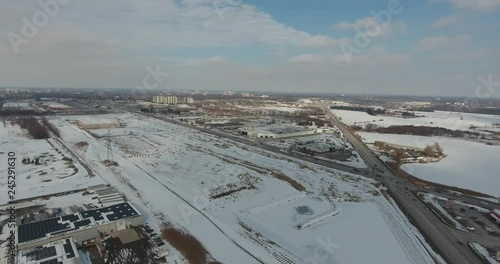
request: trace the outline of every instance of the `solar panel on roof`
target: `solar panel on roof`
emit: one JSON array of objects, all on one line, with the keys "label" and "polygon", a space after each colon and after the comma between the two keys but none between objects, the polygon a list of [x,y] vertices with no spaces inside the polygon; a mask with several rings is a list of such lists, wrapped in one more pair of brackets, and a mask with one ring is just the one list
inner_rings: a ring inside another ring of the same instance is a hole
[{"label": "solar panel on roof", "polygon": [[52,247],[46,247],[38,248],[31,252],[27,253],[26,252],[26,257],[30,259],[31,260],[41,260],[52,257],[57,255],[56,250],[54,246],[50,246]]},{"label": "solar panel on roof", "polygon": [[83,226],[87,226],[87,225],[91,224],[91,223],[90,219],[85,219],[80,221],[74,222],[75,228],[79,228]]},{"label": "solar panel on roof", "polygon": [[[105,219],[102,213],[107,213],[106,218],[111,221],[122,219],[138,215],[139,213],[134,210],[129,203],[122,203],[111,206],[94,210],[91,210],[80,212],[83,219],[81,220],[79,216],[74,214],[61,217],[53,218],[41,221],[24,224],[18,226],[18,243],[22,243],[42,238],[49,234],[54,235],[71,231],[91,223],[90,217],[97,221],[101,221]],[[74,228],[67,222],[72,222],[76,228]],[[62,224],[63,221],[67,223]]]},{"label": "solar panel on roof", "polygon": [[64,249],[66,254],[67,258],[70,258],[68,259],[75,257],[75,254],[72,247],[69,239],[66,239],[66,243],[63,246]]}]

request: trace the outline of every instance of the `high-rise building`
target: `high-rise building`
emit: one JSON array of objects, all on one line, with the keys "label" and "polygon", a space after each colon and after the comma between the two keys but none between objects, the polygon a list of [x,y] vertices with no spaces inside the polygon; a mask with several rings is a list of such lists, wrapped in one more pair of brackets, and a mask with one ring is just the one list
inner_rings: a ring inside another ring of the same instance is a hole
[{"label": "high-rise building", "polygon": [[178,102],[178,98],[175,96],[166,96],[165,99],[165,103],[168,104],[177,104]]},{"label": "high-rise building", "polygon": [[186,97],[183,99],[183,103],[188,104],[192,104],[194,103],[194,99],[191,97]]},{"label": "high-rise building", "polygon": [[154,103],[169,104],[177,104],[178,102],[178,100],[176,96],[153,96],[152,102]]}]

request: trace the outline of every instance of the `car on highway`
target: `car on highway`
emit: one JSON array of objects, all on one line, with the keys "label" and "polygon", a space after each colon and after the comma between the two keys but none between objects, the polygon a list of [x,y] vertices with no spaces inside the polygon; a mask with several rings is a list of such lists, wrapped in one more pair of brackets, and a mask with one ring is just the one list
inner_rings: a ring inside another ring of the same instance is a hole
[{"label": "car on highway", "polygon": [[459,241],[456,242],[460,245],[463,245],[463,242]]}]

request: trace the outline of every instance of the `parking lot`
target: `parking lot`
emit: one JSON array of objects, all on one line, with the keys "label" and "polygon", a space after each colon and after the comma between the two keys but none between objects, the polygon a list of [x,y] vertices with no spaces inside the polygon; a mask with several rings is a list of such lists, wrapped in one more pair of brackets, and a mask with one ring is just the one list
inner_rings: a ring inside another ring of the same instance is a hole
[{"label": "parking lot", "polygon": [[500,236],[500,227],[488,214],[486,209],[481,209],[480,206],[470,205],[463,203],[459,201],[449,200],[451,201],[440,200],[438,203],[456,220],[460,223],[470,232],[476,233],[480,235]]}]

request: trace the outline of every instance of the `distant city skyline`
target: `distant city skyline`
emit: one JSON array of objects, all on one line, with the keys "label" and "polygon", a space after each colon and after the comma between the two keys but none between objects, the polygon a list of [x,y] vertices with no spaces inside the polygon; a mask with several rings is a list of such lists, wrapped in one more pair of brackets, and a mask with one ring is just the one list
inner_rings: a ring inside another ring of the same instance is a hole
[{"label": "distant city skyline", "polygon": [[405,0],[349,1],[317,0],[313,1],[213,0],[132,0],[86,1],[64,0],[16,1],[1,0],[0,16],[0,87],[135,88],[174,90],[217,90],[304,93],[328,93],[435,96],[455,96],[491,98],[500,97],[500,37],[498,32],[500,0],[436,0],[414,1]]}]

